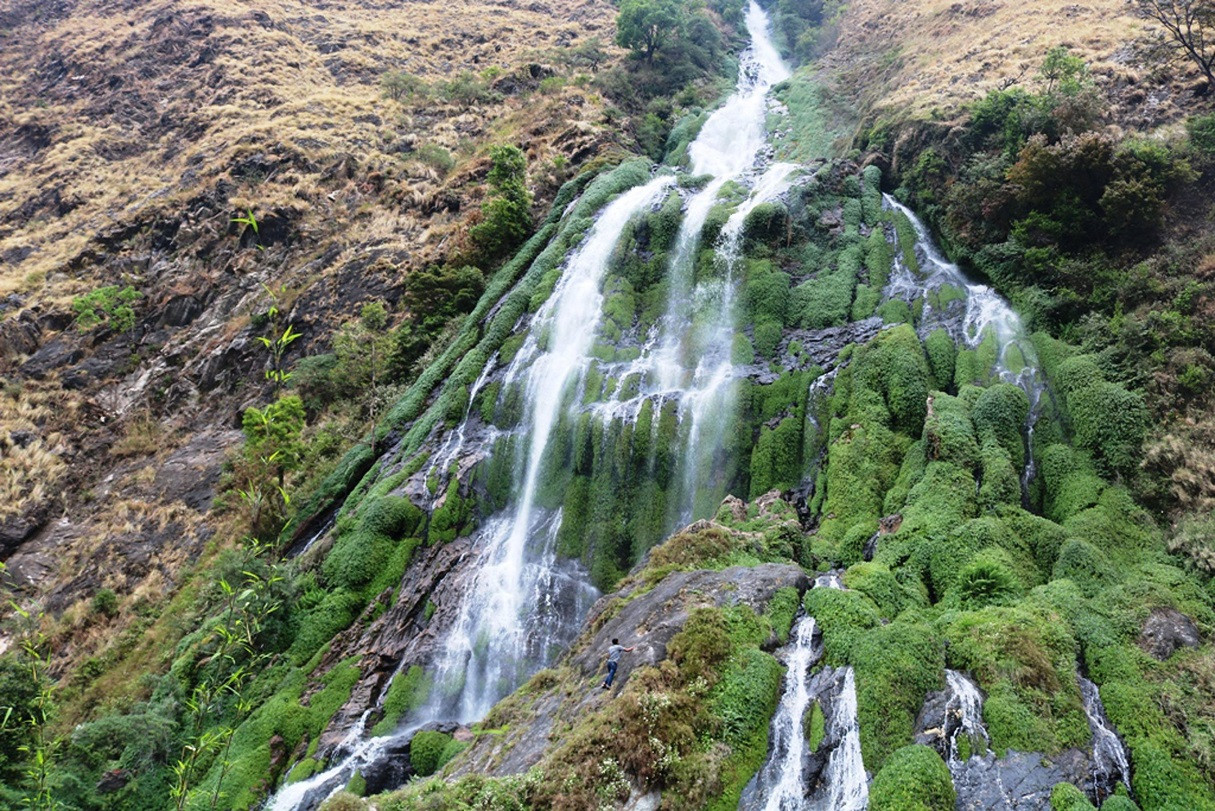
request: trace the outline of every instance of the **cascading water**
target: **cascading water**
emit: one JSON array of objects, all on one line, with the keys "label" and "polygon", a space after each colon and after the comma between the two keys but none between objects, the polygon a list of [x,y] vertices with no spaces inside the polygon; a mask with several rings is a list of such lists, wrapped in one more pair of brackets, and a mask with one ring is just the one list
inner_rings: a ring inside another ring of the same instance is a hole
[{"label": "cascading water", "polygon": [[511,370],[521,372],[529,406],[525,419],[529,440],[522,471],[522,481],[512,513],[507,519],[492,521],[484,535],[475,585],[467,593],[438,665],[437,688],[427,709],[430,715],[466,722],[478,719],[534,670],[551,660],[547,651],[572,637],[572,631],[595,597],[592,589],[575,585],[568,630],[554,629],[546,606],[559,597],[544,593],[545,586],[572,581],[545,568],[546,547],[561,518],[537,510],[537,495],[546,449],[571,387],[577,385],[589,364],[589,352],[602,311],[601,283],[613,248],[631,217],[659,201],[673,182],[669,177],[660,177],[619,197],[605,209],[563,273],[557,287],[536,316],[532,329]]},{"label": "cascading water", "polygon": [[1097,686],[1087,678],[1078,677],[1084,707],[1092,733],[1092,761],[1090,793],[1096,800],[1102,800],[1112,792],[1116,782],[1121,782],[1130,790],[1132,786],[1128,753],[1124,744],[1112,727],[1106,716]]},{"label": "cascading water", "polygon": [[[947,749],[947,762],[952,770],[970,757],[982,756],[990,752],[988,734],[982,719],[983,698],[976,685],[968,678],[959,672],[947,669],[945,673],[948,693],[945,709],[945,729]],[[963,742],[967,750],[965,754],[961,751]]]},{"label": "cascading water", "polygon": [[828,736],[836,738],[839,742],[831,754],[824,775],[824,781],[828,788],[826,799],[808,806],[815,811],[864,811],[868,803],[868,784],[861,753],[855,677],[852,667],[843,668],[842,684],[837,695],[833,709]]},{"label": "cascading water", "polygon": [[784,690],[771,726],[769,758],[758,775],[752,791],[765,811],[794,811],[801,808],[806,792],[803,766],[807,745],[803,721],[813,699],[810,687],[811,669],[821,655],[815,643],[816,624],[813,617],[803,616],[796,622],[790,643],[778,656],[784,660],[787,669]]},{"label": "cascading water", "polygon": [[[923,306],[920,321],[923,329],[946,325],[955,338],[971,349],[978,348],[989,335],[995,342],[996,352],[995,374],[1003,381],[1017,385],[1025,391],[1030,405],[1026,426],[1026,462],[1022,475],[1023,492],[1035,473],[1032,438],[1046,384],[1038,367],[1036,353],[1019,317],[1007,300],[989,286],[971,282],[957,265],[943,257],[933,242],[924,224],[911,210],[887,194],[883,196],[884,205],[905,215],[916,233],[918,250],[924,259],[918,277],[898,254],[885,292],[887,296],[910,302],[921,299]],[[947,305],[940,305],[942,294],[948,300],[951,289],[965,296],[965,313],[960,323],[946,316]]]},{"label": "cascading water", "polygon": [[[835,670],[826,668],[816,676],[810,672],[823,653],[815,638],[817,627],[813,617],[803,616],[796,623],[789,645],[778,654],[785,662],[787,669],[782,695],[771,726],[769,753],[764,765],[748,785],[740,800],[739,811],[864,811],[868,802],[868,781],[861,754],[855,676],[851,666]],[[826,724],[819,751],[827,751],[825,767],[820,760],[817,776],[813,771],[805,728],[805,717],[816,701],[823,707]],[[812,587],[842,589],[844,585],[837,571],[817,576]]]},{"label": "cascading water", "polygon": [[[502,372],[486,367],[470,395],[464,422],[441,444],[430,472],[442,483],[463,448],[473,400],[492,376],[500,378],[499,404],[510,390],[521,390],[524,409],[520,426],[511,430],[516,462],[511,507],[486,520],[471,543],[477,554],[473,577],[434,664],[434,690],[397,735],[359,741],[360,728],[337,749],[348,754],[329,771],[281,790],[268,805],[276,811],[311,808],[343,786],[356,769],[377,758],[425,724],[436,720],[468,722],[481,718],[494,704],[568,645],[596,595],[583,568],[556,553],[563,512],[540,497],[551,466],[565,463],[549,446],[556,430],[581,414],[598,415],[606,426],[622,419],[637,420],[645,401],[678,404],[677,448],[682,482],[665,529],[691,515],[713,466],[701,464],[718,447],[732,409],[730,351],[733,334],[733,273],[743,221],[754,206],[781,193],[789,185],[792,166],[775,167],[754,184],[747,184],[766,142],[765,115],[769,88],[790,74],[770,41],[766,13],[752,1],[745,20],[753,43],[741,58],[737,91],[707,121],[689,149],[692,173],[712,176],[709,183],[689,198],[669,269],[668,308],[633,360],[608,369],[625,381],[602,401],[579,405],[590,370],[596,366],[595,343],[604,309],[603,282],[615,248],[631,219],[664,200],[674,187],[674,178],[664,175],[619,196],[601,211],[590,231],[566,263],[553,292],[530,321],[522,346]],[[720,277],[696,281],[694,267],[704,224],[724,185],[732,179],[754,188],[723,230]]]}]

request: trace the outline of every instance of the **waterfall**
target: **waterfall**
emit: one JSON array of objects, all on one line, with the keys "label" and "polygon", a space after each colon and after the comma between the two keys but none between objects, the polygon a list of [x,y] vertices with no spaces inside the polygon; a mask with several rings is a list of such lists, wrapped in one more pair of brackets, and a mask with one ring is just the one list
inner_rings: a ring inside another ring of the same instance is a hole
[{"label": "waterfall", "polygon": [[[948,694],[945,709],[945,735],[947,751],[947,762],[952,772],[964,761],[971,757],[982,756],[990,753],[990,739],[982,720],[982,696],[974,682],[957,671],[946,669],[946,687]],[[969,751],[969,756],[961,757],[959,752],[962,739],[966,741]]]},{"label": "waterfall", "polygon": [[809,806],[816,811],[864,811],[868,803],[868,783],[863,764],[860,744],[855,677],[852,667],[845,667],[843,671],[842,685],[837,695],[833,708],[828,735],[840,741],[831,754],[825,772],[824,781],[829,789],[826,800]]},{"label": "waterfall", "polygon": [[[770,728],[768,756],[764,764],[743,792],[739,805],[740,811],[864,811],[868,802],[868,781],[861,754],[855,676],[851,666],[835,670],[826,667],[819,675],[811,672],[823,653],[816,638],[817,626],[814,617],[801,616],[795,625],[789,644],[776,654],[785,662],[787,668],[782,694]],[[806,717],[817,701],[825,717],[824,733],[816,752],[810,752],[807,744]],[[813,588],[844,589],[839,572],[828,572],[815,577]],[[825,766],[820,755],[826,753]]]},{"label": "waterfall", "polygon": [[543,566],[561,517],[537,509],[537,494],[545,452],[571,386],[577,384],[588,367],[590,350],[603,309],[601,285],[612,251],[631,218],[661,199],[674,181],[661,176],[618,197],[604,209],[586,239],[569,260],[556,288],[537,314],[526,341],[506,374],[519,376],[526,393],[527,442],[516,501],[508,516],[490,522],[479,538],[480,558],[475,582],[462,601],[460,613],[437,664],[436,691],[427,710],[430,715],[466,722],[477,720],[530,673],[552,659],[544,654],[557,643],[570,641],[575,626],[594,599],[593,589],[578,587],[568,599],[577,604],[566,629],[555,629],[544,606],[559,597],[543,593],[545,585],[571,582]]},{"label": "waterfall", "polygon": [[757,788],[753,790],[765,811],[795,811],[801,807],[806,790],[803,764],[808,751],[803,720],[814,698],[811,691],[811,669],[822,653],[815,645],[816,624],[813,617],[803,616],[797,621],[789,645],[777,654],[786,664],[785,688],[771,725],[769,758],[755,780]]},{"label": "waterfall", "polygon": [[[491,382],[499,383],[498,404],[509,394],[521,394],[523,413],[518,425],[503,431],[493,453],[514,453],[513,487],[508,508],[484,520],[470,546],[477,558],[470,566],[470,584],[433,663],[434,685],[429,697],[396,735],[363,740],[361,727],[337,748],[340,761],[326,772],[282,789],[267,806],[276,811],[310,809],[341,788],[356,770],[391,753],[416,730],[435,720],[470,722],[482,718],[494,704],[566,648],[597,595],[583,566],[556,553],[564,515],[543,488],[566,460],[550,446],[557,432],[585,415],[597,418],[604,432],[623,421],[636,422],[645,404],[674,407],[677,416],[676,477],[667,530],[696,511],[698,495],[703,502],[715,469],[708,462],[720,446],[733,409],[731,351],[733,337],[735,272],[745,217],[754,207],[789,188],[794,167],[781,164],[761,173],[766,136],[765,117],[770,87],[790,75],[769,38],[767,15],[752,1],[745,17],[752,44],[741,56],[736,92],[705,123],[689,150],[692,174],[711,178],[699,191],[685,194],[685,211],[667,269],[668,292],[665,312],[629,359],[605,359],[595,356],[605,304],[604,282],[615,250],[631,220],[666,200],[677,185],[669,172],[620,195],[600,212],[587,235],[567,259],[553,291],[526,324],[522,344],[503,370],[492,359],[472,388],[464,421],[443,439],[426,474],[443,483],[465,445],[475,397]],[[697,280],[695,266],[705,223],[723,188],[732,180],[752,190],[722,230],[716,276]],[[590,374],[601,371],[616,381],[598,402],[585,391]]]},{"label": "waterfall", "polygon": [[[1038,366],[1036,353],[1020,319],[1007,300],[989,286],[970,281],[957,265],[943,257],[933,242],[923,222],[910,210],[888,194],[883,194],[884,204],[907,217],[917,237],[917,248],[926,260],[918,278],[898,254],[885,292],[888,297],[902,299],[909,302],[919,299],[923,301],[921,320],[922,329],[935,326],[947,326],[959,342],[972,349],[978,347],[989,333],[997,345],[997,358],[994,371],[1000,380],[1017,385],[1026,393],[1030,406],[1026,424],[1026,463],[1022,473],[1023,493],[1036,472],[1033,451],[1033,434],[1046,385]],[[944,317],[947,306],[933,308],[932,296],[951,286],[965,294],[965,311],[960,324]]]},{"label": "waterfall", "polygon": [[1124,744],[1115,731],[1106,716],[1097,686],[1085,677],[1078,677],[1084,707],[1092,733],[1092,760],[1090,794],[1095,800],[1101,800],[1112,794],[1117,782],[1122,782],[1130,792],[1132,786],[1128,753]]}]

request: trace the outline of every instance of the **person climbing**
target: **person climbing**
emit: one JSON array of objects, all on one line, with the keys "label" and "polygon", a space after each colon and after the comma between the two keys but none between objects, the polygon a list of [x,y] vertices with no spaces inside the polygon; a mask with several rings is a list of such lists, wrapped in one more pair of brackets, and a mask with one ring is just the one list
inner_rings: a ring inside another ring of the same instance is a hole
[{"label": "person climbing", "polygon": [[622,654],[626,652],[632,652],[636,647],[625,647],[619,644],[619,639],[613,638],[611,646],[608,649],[608,655],[607,662],[608,674],[602,686],[603,689],[610,689],[612,683],[614,679]]}]

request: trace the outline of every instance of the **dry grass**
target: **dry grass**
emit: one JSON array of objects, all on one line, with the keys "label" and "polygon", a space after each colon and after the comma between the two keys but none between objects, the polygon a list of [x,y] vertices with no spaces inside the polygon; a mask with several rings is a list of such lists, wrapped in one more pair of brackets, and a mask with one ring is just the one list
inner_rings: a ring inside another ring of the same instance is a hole
[{"label": "dry grass", "polygon": [[0,518],[19,515],[32,505],[44,502],[56,495],[56,484],[66,472],[66,466],[61,457],[65,446],[63,434],[50,428],[57,409],[64,407],[70,398],[59,392],[12,386],[0,390]]},{"label": "dry grass", "polygon": [[[174,215],[204,186],[222,177],[233,181],[228,196],[232,208],[293,209],[302,220],[307,212],[318,229],[333,224],[355,243],[364,235],[356,211],[369,195],[368,176],[399,189],[407,203],[420,204],[444,184],[432,169],[402,159],[401,143],[431,143],[449,149],[466,169],[476,164],[488,137],[521,139],[537,160],[548,157],[550,131],[523,133],[517,122],[501,127],[498,122],[520,112],[535,125],[539,106],[556,133],[583,114],[596,115],[588,99],[507,99],[504,103],[463,107],[433,101],[398,103],[380,97],[379,79],[387,70],[406,71],[431,82],[493,67],[507,75],[557,44],[571,44],[597,33],[610,40],[614,7],[602,0],[568,0],[557,4],[508,5],[482,0],[413,4],[366,1],[327,4],[323,13],[303,1],[162,0],[125,8],[106,0],[78,0],[70,17],[49,21],[19,11],[0,51],[0,134],[0,169],[0,293],[19,291],[41,300],[67,301],[63,272],[77,276],[91,240],[121,224]],[[396,224],[402,242],[423,232],[415,211]],[[370,215],[369,237],[386,234],[384,217]],[[443,229],[427,223],[433,243],[441,242]]]},{"label": "dry grass", "polygon": [[[961,105],[1013,83],[1032,84],[1046,51],[1061,44],[1087,61],[1099,85],[1112,93],[1122,93],[1123,115],[1135,125],[1152,127],[1169,122],[1178,113],[1168,98],[1185,84],[1189,69],[1179,67],[1166,77],[1137,65],[1131,45],[1145,35],[1145,23],[1131,15],[1126,0],[1093,0],[1082,4],[1057,0],[960,0],[858,0],[848,3],[840,21],[840,42],[824,62],[848,96],[861,99],[868,108],[891,115],[902,113],[949,120]],[[1158,90],[1172,81],[1177,85],[1163,95]]]}]

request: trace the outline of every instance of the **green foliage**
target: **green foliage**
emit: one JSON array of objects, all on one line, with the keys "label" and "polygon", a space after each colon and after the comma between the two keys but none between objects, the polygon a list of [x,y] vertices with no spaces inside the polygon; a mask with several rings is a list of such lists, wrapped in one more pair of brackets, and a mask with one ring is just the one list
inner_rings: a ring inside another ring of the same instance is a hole
[{"label": "green foliage", "polygon": [[929,627],[897,620],[889,625],[881,625],[857,634],[848,654],[856,675],[858,709],[862,754],[867,768],[879,770],[894,751],[912,741],[914,722],[928,691],[940,688],[943,683],[944,649],[936,634]]},{"label": "green foliage", "polygon": [[415,773],[422,777],[428,777],[444,765],[442,757],[452,739],[451,735],[437,731],[423,730],[416,733],[410,743],[410,761]]},{"label": "green foliage", "polygon": [[73,299],[72,308],[76,315],[75,324],[80,330],[90,329],[102,323],[115,332],[124,333],[134,327],[135,315],[132,303],[141,298],[141,293],[129,285],[121,288],[115,285],[109,285],[97,289]]},{"label": "green foliage", "polygon": [[92,612],[107,618],[114,618],[118,613],[119,606],[117,596],[113,590],[106,588],[102,588],[95,593],[91,601],[90,605]]},{"label": "green foliage", "polygon": [[934,749],[920,745],[910,745],[894,751],[874,777],[869,796],[869,808],[873,811],[952,811],[957,800],[948,767]]},{"label": "green foliage", "polygon": [[1096,809],[1081,790],[1070,783],[1061,782],[1053,787],[1050,797],[1050,803],[1051,811],[1096,811]]},{"label": "green foliage", "polygon": [[622,0],[616,22],[617,30],[616,41],[618,45],[632,50],[636,55],[641,56],[648,62],[653,62],[655,53],[673,36],[677,34],[686,21],[686,12],[678,0]]},{"label": "green foliage", "polygon": [[1186,126],[1190,139],[1191,146],[1203,156],[1215,156],[1215,113],[1196,116],[1187,119]]},{"label": "green foliage", "polygon": [[532,230],[531,208],[532,198],[526,186],[526,157],[520,149],[513,145],[500,145],[490,150],[491,166],[487,176],[490,192],[481,209],[482,219],[469,230],[469,236],[482,256],[490,262],[500,259],[519,246]]},{"label": "green foliage", "polygon": [[387,71],[380,77],[380,90],[383,97],[397,101],[401,101],[410,99],[417,95],[424,95],[426,91],[426,83],[418,77],[403,71]]}]

